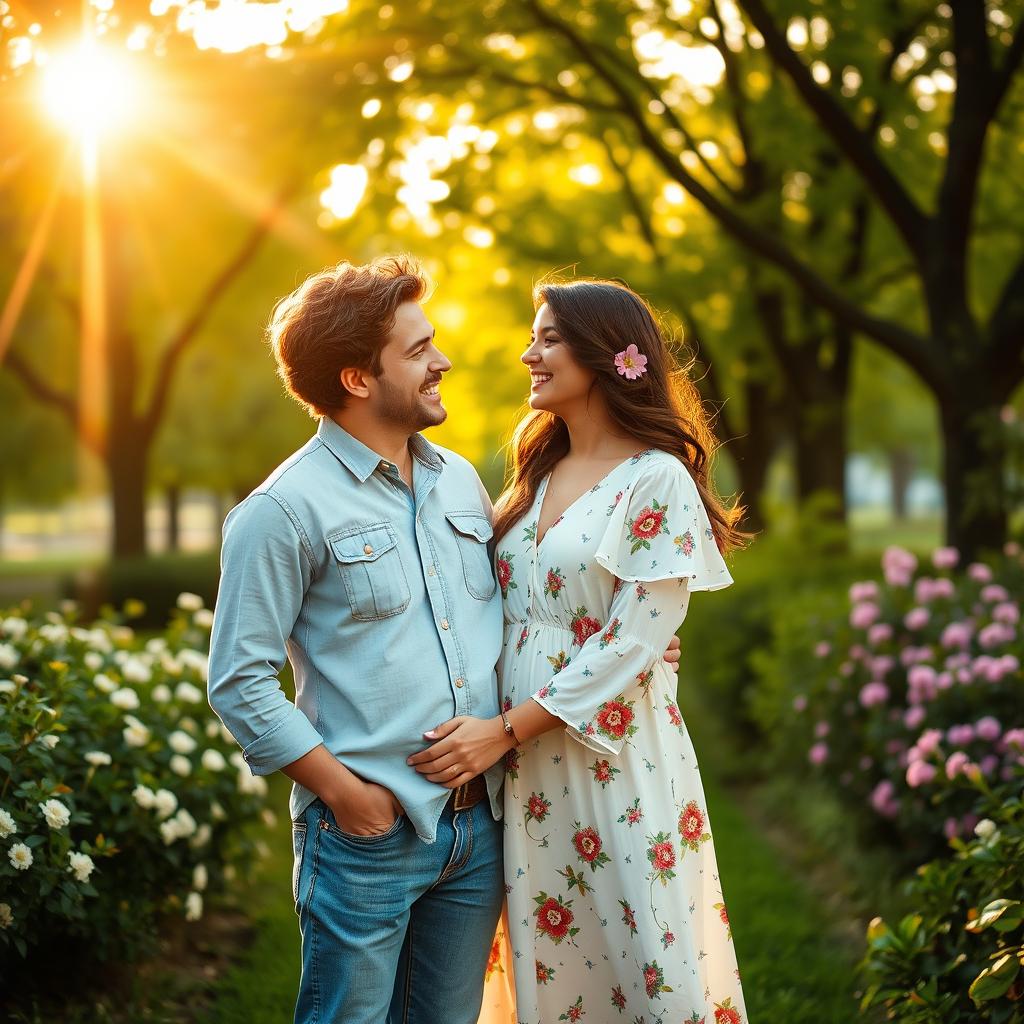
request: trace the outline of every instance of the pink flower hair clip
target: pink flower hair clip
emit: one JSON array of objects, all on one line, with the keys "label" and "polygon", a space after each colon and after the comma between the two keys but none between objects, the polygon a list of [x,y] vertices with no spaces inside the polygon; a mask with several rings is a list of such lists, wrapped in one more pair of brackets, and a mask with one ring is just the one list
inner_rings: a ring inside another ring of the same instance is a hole
[{"label": "pink flower hair clip", "polygon": [[644,375],[647,371],[647,357],[639,352],[636,344],[631,344],[624,350],[616,354],[614,362],[619,375],[625,376],[627,380],[634,380]]}]

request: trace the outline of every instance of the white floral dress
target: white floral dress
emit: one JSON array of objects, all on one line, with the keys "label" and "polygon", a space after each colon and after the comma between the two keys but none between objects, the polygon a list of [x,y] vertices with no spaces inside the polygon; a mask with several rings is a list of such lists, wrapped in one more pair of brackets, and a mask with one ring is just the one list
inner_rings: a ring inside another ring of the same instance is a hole
[{"label": "white floral dress", "polygon": [[506,709],[531,697],[567,723],[509,753],[505,788],[505,872],[518,1020],[524,1024],[623,1019],[631,1024],[746,1024],[745,1008],[695,753],[675,699],[676,678],[663,661],[663,651],[683,620],[692,591],[720,589],[732,583],[692,477],[679,460],[661,451],[648,451],[627,460],[572,504],[537,544],[537,523],[547,484],[543,480],[531,510],[497,545],[497,572],[504,599],[505,638],[499,676]]}]

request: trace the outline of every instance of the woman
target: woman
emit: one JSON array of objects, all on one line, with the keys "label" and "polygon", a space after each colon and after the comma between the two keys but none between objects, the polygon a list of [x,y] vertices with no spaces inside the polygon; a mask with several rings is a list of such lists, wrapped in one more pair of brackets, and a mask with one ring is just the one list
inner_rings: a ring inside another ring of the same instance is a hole
[{"label": "woman", "polygon": [[505,601],[505,643],[499,672],[505,711],[496,720],[454,719],[432,733],[443,738],[412,762],[441,785],[456,786],[508,752],[505,791],[505,873],[518,1020],[538,1024],[589,1019],[739,1024],[747,1020],[694,750],[675,701],[675,679],[660,654],[685,617],[691,592],[724,588],[733,582],[720,553],[741,544],[737,507],[725,508],[710,488],[707,463],[715,444],[693,384],[677,371],[650,309],[633,291],[611,282],[577,281],[539,286],[531,345],[522,357],[531,374],[530,412],[515,433],[511,485],[499,501],[495,521],[498,578]]}]

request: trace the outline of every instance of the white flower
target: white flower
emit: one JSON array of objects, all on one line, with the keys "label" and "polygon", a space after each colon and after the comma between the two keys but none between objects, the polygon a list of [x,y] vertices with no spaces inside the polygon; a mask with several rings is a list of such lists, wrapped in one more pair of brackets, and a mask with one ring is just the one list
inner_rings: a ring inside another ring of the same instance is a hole
[{"label": "white flower", "polygon": [[187,921],[197,921],[202,917],[203,911],[203,903],[202,896],[197,892],[190,892],[187,896],[185,902],[185,916]]},{"label": "white flower", "polygon": [[69,865],[68,870],[74,873],[77,880],[81,882],[86,882],[93,871],[95,866],[93,860],[89,855],[82,853],[73,851],[69,851],[68,855]]},{"label": "white flower", "polygon": [[13,923],[13,916],[10,905],[6,903],[0,903],[0,930],[6,929]]},{"label": "white flower", "polygon": [[167,641],[162,637],[155,637],[146,642],[145,648],[147,652],[154,655],[158,655],[164,653],[167,649]]},{"label": "white flower", "polygon": [[84,756],[85,760],[90,764],[96,766],[103,766],[112,764],[112,758],[108,753],[101,751],[89,751]]},{"label": "white flower", "polygon": [[60,829],[68,824],[71,816],[68,808],[58,800],[50,799],[38,804],[40,811],[51,829]]},{"label": "white flower", "polygon": [[167,818],[174,813],[178,806],[178,801],[176,795],[172,792],[162,787],[155,792],[153,805],[156,809],[160,820]]},{"label": "white flower", "polygon": [[176,676],[180,675],[183,669],[182,663],[168,653],[164,653],[161,657],[161,666],[163,670],[167,675]]},{"label": "white flower", "polygon": [[201,756],[201,761],[202,767],[209,771],[219,772],[223,770],[227,767],[227,763],[221,753],[214,749],[206,749]]},{"label": "white flower", "polygon": [[231,764],[241,772],[244,771],[248,771],[248,766],[241,751],[236,749],[233,750],[228,759]]},{"label": "white flower", "polygon": [[208,882],[208,872],[206,866],[201,863],[195,866],[193,870],[192,882],[193,888],[197,891],[201,892],[206,889]]},{"label": "white flower", "polygon": [[127,716],[126,720],[130,718],[129,724],[123,729],[122,734],[124,740],[127,745],[131,747],[143,747],[150,741],[150,731],[145,725],[132,716]]},{"label": "white flower", "polygon": [[126,681],[137,683],[148,683],[152,677],[152,673],[150,667],[138,656],[127,659],[122,665],[122,673]]},{"label": "white flower", "polygon": [[206,723],[204,730],[206,737],[210,738],[214,738],[219,734],[220,728],[220,724],[215,718]]},{"label": "white flower", "polygon": [[17,827],[13,816],[6,810],[0,808],[0,839],[6,839],[11,835],[17,833]]},{"label": "white flower", "polygon": [[140,701],[135,690],[129,687],[120,687],[110,694],[110,700],[115,706],[124,710],[132,711],[138,709],[140,705]]},{"label": "white flower", "polygon": [[0,645],[0,669],[7,670],[12,668],[19,662],[19,656],[17,650],[10,644],[4,643]]},{"label": "white flower", "polygon": [[88,651],[83,658],[83,662],[90,671],[95,672],[103,665],[103,659],[101,655],[94,651]]},{"label": "white flower", "polygon": [[172,698],[172,693],[168,686],[164,684],[160,684],[153,688],[151,695],[153,700],[158,703],[168,703]]},{"label": "white flower", "polygon": [[275,827],[277,822],[277,817],[275,813],[268,808],[264,808],[261,812],[261,819],[266,826],[271,829]]},{"label": "white flower", "polygon": [[9,861],[16,870],[26,870],[33,864],[33,857],[31,849],[25,844],[20,842],[12,845],[8,853]]},{"label": "white flower", "polygon": [[0,680],[0,694],[7,694],[15,692],[17,687],[13,681],[4,679],[6,680]]},{"label": "white flower", "polygon": [[169,764],[170,769],[176,774],[182,777],[186,777],[191,773],[192,767],[191,763],[185,755],[176,754],[171,757]]},{"label": "white flower", "polygon": [[99,673],[94,677],[93,682],[97,689],[105,693],[111,694],[118,689],[118,684],[111,679],[105,673]]},{"label": "white flower", "polygon": [[997,825],[990,819],[986,818],[979,821],[976,825],[974,831],[979,838],[985,839],[989,839],[997,832]]},{"label": "white flower", "polygon": [[49,750],[54,749],[60,741],[59,735],[51,733],[38,738],[37,742]]},{"label": "white flower", "polygon": [[212,827],[207,823],[203,823],[198,829],[194,837],[191,839],[190,844],[193,848],[199,848],[206,845],[209,841],[212,835]]},{"label": "white flower", "polygon": [[160,823],[159,828],[161,835],[166,846],[172,845],[178,838],[180,838],[177,825],[174,819],[169,819]]},{"label": "white flower", "polygon": [[238,780],[238,791],[243,794],[262,797],[267,795],[268,787],[266,780],[261,776],[253,775],[247,770],[239,771]]},{"label": "white flower", "polygon": [[[156,804],[156,798],[154,792],[148,787],[139,783],[132,791],[132,795],[138,806],[144,809],[152,809]],[[168,813],[172,813],[173,808]]]},{"label": "white flower", "polygon": [[28,630],[28,624],[26,620],[22,618],[12,616],[0,621],[0,632],[17,640],[21,639]]},{"label": "white flower", "polygon": [[124,645],[132,642],[135,634],[131,627],[121,625],[112,627],[110,632],[112,637],[115,642]]},{"label": "white flower", "polygon": [[226,817],[226,813],[223,808],[218,802],[213,802],[210,807],[210,815],[214,821],[223,821]]},{"label": "white flower", "polygon": [[197,830],[197,823],[190,813],[182,807],[173,817],[161,823],[160,828],[165,844],[169,845],[179,838],[186,838],[195,834]]},{"label": "white flower", "polygon": [[172,750],[179,754],[189,754],[196,748],[197,744],[195,740],[185,732],[181,730],[175,730],[168,738],[168,743]]},{"label": "white flower", "polygon": [[213,612],[206,608],[196,611],[192,618],[195,625],[203,629],[210,629],[213,624]]},{"label": "white flower", "polygon": [[175,688],[174,694],[177,699],[185,703],[201,703],[204,698],[203,692],[194,685],[188,682],[182,681]]},{"label": "white flower", "polygon": [[48,642],[55,645],[60,645],[65,644],[69,636],[69,631],[67,627],[59,623],[52,623],[40,627],[38,634]]},{"label": "white flower", "polygon": [[202,597],[193,593],[187,592],[181,592],[177,599],[177,608],[187,611],[194,612],[204,607],[204,603]]},{"label": "white flower", "polygon": [[184,716],[180,719],[179,724],[180,728],[185,730],[189,733],[194,734],[198,732],[198,726],[195,720],[192,717]]}]

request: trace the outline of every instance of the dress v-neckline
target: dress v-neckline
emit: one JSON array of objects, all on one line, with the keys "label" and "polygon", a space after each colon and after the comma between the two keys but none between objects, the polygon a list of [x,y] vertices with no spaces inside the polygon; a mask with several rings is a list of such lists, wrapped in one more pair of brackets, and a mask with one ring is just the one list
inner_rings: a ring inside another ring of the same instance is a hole
[{"label": "dress v-neckline", "polygon": [[646,449],[635,453],[618,463],[593,485],[584,491],[571,501],[556,518],[552,521],[544,532],[543,538],[540,537],[540,526],[547,489],[553,470],[544,477],[538,489],[536,527],[534,534],[534,555],[539,554],[540,547],[551,531],[583,498],[597,490],[608,480],[624,466],[631,463],[651,449]]}]

